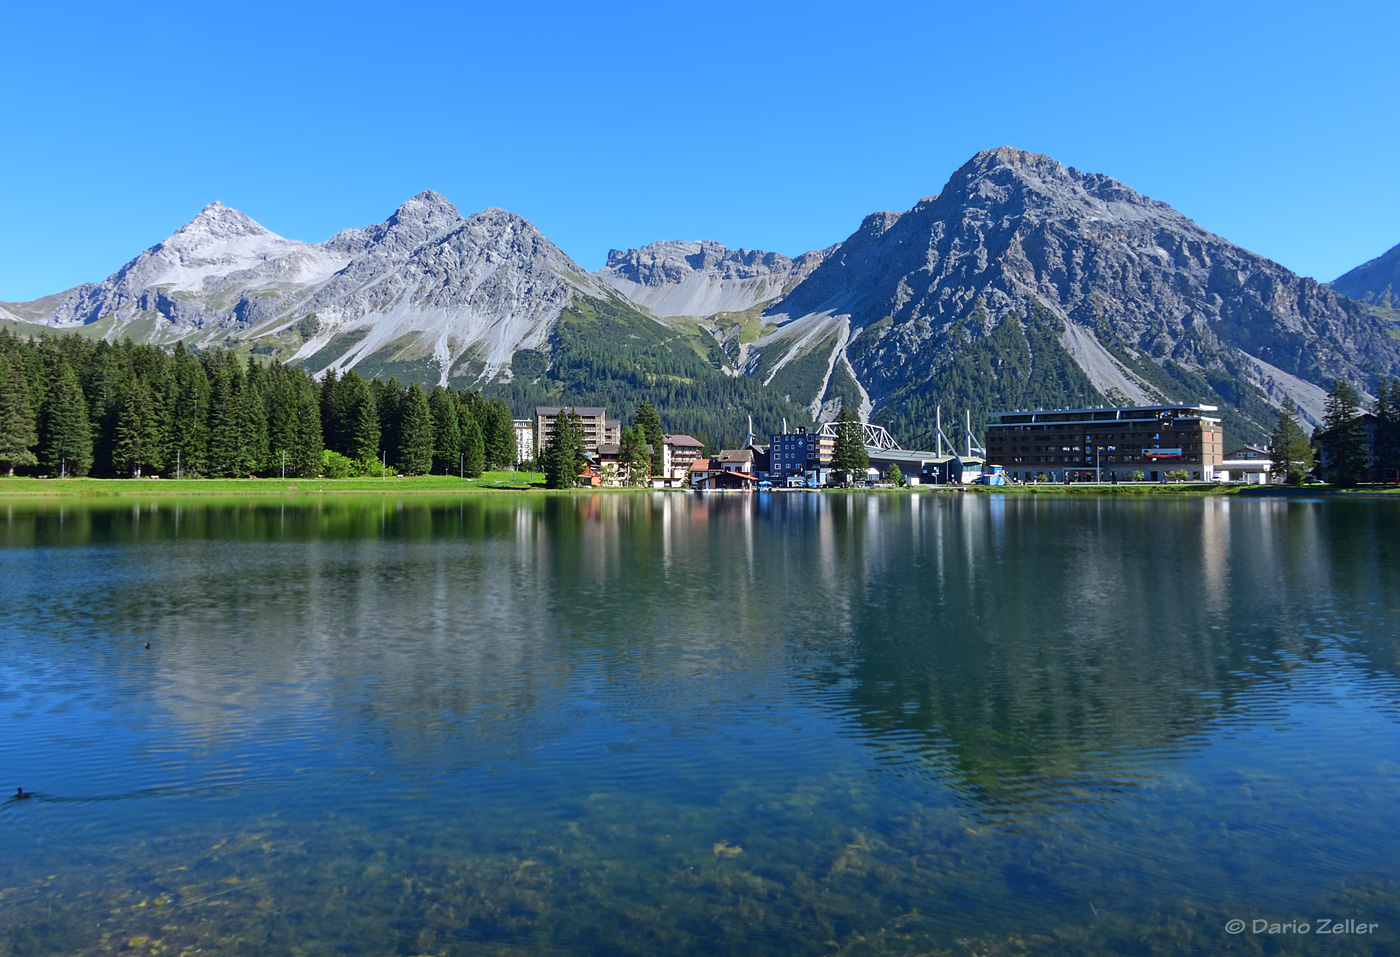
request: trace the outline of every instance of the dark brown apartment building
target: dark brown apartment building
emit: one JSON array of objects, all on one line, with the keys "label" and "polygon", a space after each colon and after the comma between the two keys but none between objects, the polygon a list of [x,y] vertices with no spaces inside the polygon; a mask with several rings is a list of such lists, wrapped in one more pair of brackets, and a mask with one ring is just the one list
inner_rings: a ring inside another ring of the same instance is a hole
[{"label": "dark brown apartment building", "polygon": [[1215,405],[1163,405],[1138,407],[1067,409],[994,413],[986,431],[987,462],[1002,466],[1011,481],[1129,481],[1139,472],[1146,481],[1159,481],[1171,472],[1185,472],[1191,481],[1211,481],[1215,465],[1222,461],[1223,436]]}]

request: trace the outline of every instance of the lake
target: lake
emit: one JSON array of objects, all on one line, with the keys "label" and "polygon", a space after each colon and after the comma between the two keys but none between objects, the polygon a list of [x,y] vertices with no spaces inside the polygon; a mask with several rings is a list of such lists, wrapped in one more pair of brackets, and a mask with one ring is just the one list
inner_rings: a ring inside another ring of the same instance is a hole
[{"label": "lake", "polygon": [[34,797],[0,803],[0,954],[651,954],[1390,953],[1400,942],[1400,499],[922,494],[464,496],[182,503],[0,504],[0,798],[21,786]]}]

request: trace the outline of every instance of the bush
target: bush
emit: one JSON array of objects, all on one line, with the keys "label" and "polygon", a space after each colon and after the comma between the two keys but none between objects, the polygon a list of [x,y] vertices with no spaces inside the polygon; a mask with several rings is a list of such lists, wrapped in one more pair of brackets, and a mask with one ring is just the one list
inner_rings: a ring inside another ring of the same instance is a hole
[{"label": "bush", "polygon": [[355,460],[333,450],[324,450],[322,457],[322,477],[332,479],[397,476],[399,472],[392,466],[385,466],[377,459]]},{"label": "bush", "polygon": [[330,479],[337,479],[353,477],[357,474],[356,468],[358,463],[346,456],[332,450],[324,450],[322,457],[322,477]]}]

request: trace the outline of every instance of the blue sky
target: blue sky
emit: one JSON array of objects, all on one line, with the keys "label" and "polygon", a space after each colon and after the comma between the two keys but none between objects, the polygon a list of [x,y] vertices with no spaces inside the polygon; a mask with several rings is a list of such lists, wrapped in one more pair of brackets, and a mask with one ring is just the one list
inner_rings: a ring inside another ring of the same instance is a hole
[{"label": "blue sky", "polygon": [[500,205],[528,218],[586,269],[600,268],[608,250],[674,237],[795,254],[842,240],[872,211],[905,209],[940,190],[952,172],[980,149],[1012,144],[1115,179],[1183,211],[1212,232],[1325,281],[1400,242],[1400,81],[1395,72],[1400,3],[1023,4],[428,4],[7,4],[0,13],[6,56],[0,63],[0,300],[22,301],[106,276],[218,199],[290,238],[321,242],[342,228],[382,221],[406,198],[427,187],[443,193],[465,213]]}]

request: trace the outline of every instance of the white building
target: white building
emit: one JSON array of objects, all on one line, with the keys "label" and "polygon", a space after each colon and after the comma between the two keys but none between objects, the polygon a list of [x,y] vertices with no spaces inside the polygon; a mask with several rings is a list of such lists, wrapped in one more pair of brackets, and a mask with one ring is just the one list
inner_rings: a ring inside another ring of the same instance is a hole
[{"label": "white building", "polygon": [[535,457],[534,422],[530,419],[513,419],[516,449],[516,462],[522,462],[533,461]]}]

